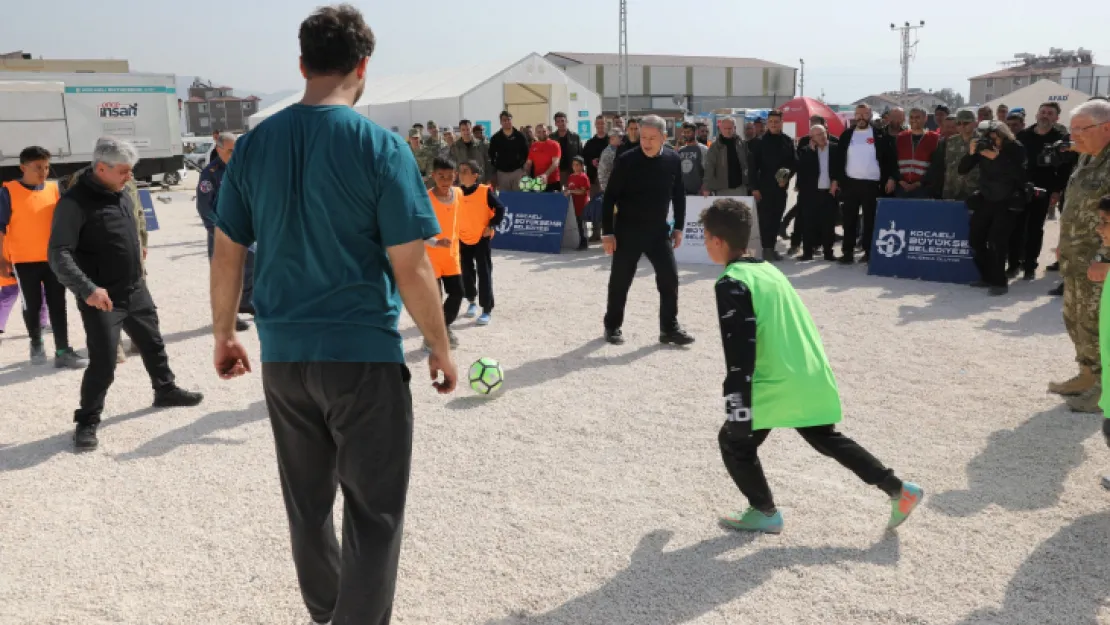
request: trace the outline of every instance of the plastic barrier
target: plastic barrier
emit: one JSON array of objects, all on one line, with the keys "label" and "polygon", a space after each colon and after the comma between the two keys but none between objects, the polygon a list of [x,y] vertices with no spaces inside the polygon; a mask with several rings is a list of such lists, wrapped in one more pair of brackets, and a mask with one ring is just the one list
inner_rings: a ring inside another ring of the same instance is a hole
[{"label": "plastic barrier", "polygon": [[973,252],[969,244],[969,212],[964,202],[911,199],[885,199],[879,199],[875,224],[875,235],[872,243],[868,274],[872,275],[965,284],[978,280],[980,276],[973,260]]}]

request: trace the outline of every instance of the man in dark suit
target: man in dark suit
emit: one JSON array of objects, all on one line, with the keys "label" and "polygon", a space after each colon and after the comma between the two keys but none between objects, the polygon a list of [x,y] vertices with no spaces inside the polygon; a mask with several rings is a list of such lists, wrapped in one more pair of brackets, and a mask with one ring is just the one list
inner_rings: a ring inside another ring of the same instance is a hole
[{"label": "man in dark suit", "polygon": [[825,126],[818,124],[811,128],[807,145],[798,152],[799,159],[797,184],[799,218],[795,227],[802,232],[803,255],[799,259],[805,261],[812,260],[817,247],[822,246],[825,260],[834,262],[835,225],[838,203],[835,193],[833,172],[843,168],[837,139],[828,136]]}]

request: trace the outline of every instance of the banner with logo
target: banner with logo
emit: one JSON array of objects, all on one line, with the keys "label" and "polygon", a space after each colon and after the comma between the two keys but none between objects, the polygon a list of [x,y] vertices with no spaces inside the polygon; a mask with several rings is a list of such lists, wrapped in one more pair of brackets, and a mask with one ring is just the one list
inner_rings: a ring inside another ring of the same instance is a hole
[{"label": "banner with logo", "polygon": [[[686,222],[683,228],[684,235],[682,245],[674,251],[676,262],[680,264],[699,264],[708,265],[715,264],[709,259],[705,246],[704,232],[699,222],[702,211],[720,197],[686,196]],[[762,257],[762,246],[760,241],[758,219],[755,200],[749,196],[731,198],[749,206],[752,210],[753,220],[749,248],[756,257]],[[673,226],[673,207],[668,217]]]},{"label": "banner with logo", "polygon": [[506,208],[504,217],[491,241],[491,246],[496,249],[557,254],[561,250],[568,213],[567,198],[560,193],[531,193],[502,191],[497,195]]},{"label": "banner with logo", "polygon": [[872,275],[962,284],[968,284],[980,278],[969,242],[969,212],[964,202],[911,199],[885,199],[879,199],[875,223],[875,232],[868,272]]},{"label": "banner with logo", "polygon": [[139,189],[139,195],[143,210],[147,231],[151,232],[159,229],[159,223],[155,211],[151,192],[147,189]]}]

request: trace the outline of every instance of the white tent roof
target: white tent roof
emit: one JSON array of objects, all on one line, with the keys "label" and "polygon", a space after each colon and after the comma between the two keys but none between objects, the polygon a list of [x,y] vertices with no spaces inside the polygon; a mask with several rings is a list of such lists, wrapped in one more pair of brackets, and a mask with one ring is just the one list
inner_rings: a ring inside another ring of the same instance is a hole
[{"label": "white tent roof", "polygon": [[1017,108],[1024,108],[1026,115],[1026,125],[1034,123],[1037,110],[1042,103],[1049,102],[1056,102],[1061,108],[1059,123],[1067,125],[1070,119],[1071,110],[1090,99],[1090,95],[1080,91],[1063,86],[1058,83],[1048,80],[1040,80],[1032,84],[986,103],[992,110],[996,110],[999,104],[1006,104],[1010,110]]},{"label": "white tent roof", "polygon": [[[535,52],[522,59],[518,59],[434,70],[412,74],[376,77],[368,77],[365,92],[355,106],[363,106],[461,97],[533,57],[536,63],[552,66],[552,71],[562,71]],[[267,117],[301,100],[303,96],[303,90],[250,116],[249,124],[252,128]]]}]

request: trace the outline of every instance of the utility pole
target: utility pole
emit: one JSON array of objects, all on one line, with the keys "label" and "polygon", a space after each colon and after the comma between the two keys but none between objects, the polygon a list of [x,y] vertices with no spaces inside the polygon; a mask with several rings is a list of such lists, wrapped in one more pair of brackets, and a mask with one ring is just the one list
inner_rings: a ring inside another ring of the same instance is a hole
[{"label": "utility pole", "polygon": [[805,83],[804,79],[805,75],[804,72],[805,64],[804,59],[799,59],[800,66],[799,95],[804,97],[804,87]]},{"label": "utility pole", "polygon": [[913,32],[924,27],[925,23],[922,19],[918,25],[911,25],[908,21],[902,26],[897,26],[891,22],[890,27],[892,31],[899,31],[901,34],[901,53],[900,57],[901,63],[901,104],[906,105],[909,87],[909,64],[915,53],[918,41],[916,38],[911,44],[910,37]]},{"label": "utility pole", "polygon": [[628,98],[629,82],[628,50],[627,43],[627,0],[619,0],[619,79],[618,112],[620,116],[628,118],[629,113],[629,102]]}]

